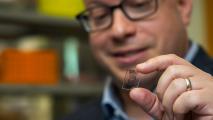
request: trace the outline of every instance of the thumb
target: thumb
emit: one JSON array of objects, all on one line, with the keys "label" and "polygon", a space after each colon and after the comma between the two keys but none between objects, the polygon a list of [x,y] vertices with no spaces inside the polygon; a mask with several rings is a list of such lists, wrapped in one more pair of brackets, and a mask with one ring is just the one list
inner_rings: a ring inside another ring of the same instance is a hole
[{"label": "thumb", "polygon": [[130,91],[130,98],[138,104],[139,104],[140,107],[146,112],[154,118],[158,120],[161,120],[163,115],[163,108],[157,96],[153,93],[146,89],[142,88],[135,88]]}]

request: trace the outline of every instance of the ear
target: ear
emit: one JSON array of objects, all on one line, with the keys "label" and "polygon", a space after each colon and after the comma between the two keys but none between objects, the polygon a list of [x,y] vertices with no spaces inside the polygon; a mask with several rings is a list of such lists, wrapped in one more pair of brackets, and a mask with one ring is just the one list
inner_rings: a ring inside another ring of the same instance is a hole
[{"label": "ear", "polygon": [[177,0],[178,2],[178,7],[180,14],[182,18],[183,23],[184,23],[187,27],[190,22],[191,15],[192,11],[193,2],[192,1],[194,0]]}]

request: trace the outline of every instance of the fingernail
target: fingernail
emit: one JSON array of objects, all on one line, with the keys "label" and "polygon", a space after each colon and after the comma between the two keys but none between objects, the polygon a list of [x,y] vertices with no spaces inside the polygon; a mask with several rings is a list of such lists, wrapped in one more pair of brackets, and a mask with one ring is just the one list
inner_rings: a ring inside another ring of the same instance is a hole
[{"label": "fingernail", "polygon": [[137,89],[139,88],[133,88],[130,92],[130,96],[133,100],[134,99],[138,97],[138,90]]},{"label": "fingernail", "polygon": [[135,98],[136,95],[137,97],[137,88],[133,88],[130,92],[130,96]]}]

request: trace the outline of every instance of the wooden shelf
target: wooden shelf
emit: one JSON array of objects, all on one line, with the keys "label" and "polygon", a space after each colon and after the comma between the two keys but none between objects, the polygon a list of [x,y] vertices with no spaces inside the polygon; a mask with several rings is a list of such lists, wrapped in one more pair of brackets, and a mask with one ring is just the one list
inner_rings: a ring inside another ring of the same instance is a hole
[{"label": "wooden shelf", "polygon": [[72,85],[67,85],[49,86],[41,86],[23,85],[5,85],[1,84],[0,87],[0,91],[1,95],[6,94],[47,94],[58,95],[75,96],[90,96],[102,94],[101,93],[103,87],[104,86],[99,84],[95,85],[89,85],[83,84],[85,85],[80,84]]},{"label": "wooden shelf", "polygon": [[[77,21],[66,18],[52,17],[39,14],[31,12],[15,12],[4,10],[6,11],[1,10],[3,11],[0,11],[0,25],[14,25],[18,29],[17,27],[20,27],[21,30],[26,33],[27,32],[35,32],[47,34],[56,34],[57,32],[57,35],[77,35],[81,37],[83,33],[84,34],[86,35],[86,32],[85,32]],[[18,33],[22,33],[19,29]],[[2,32],[1,31],[0,29],[0,35]]]}]

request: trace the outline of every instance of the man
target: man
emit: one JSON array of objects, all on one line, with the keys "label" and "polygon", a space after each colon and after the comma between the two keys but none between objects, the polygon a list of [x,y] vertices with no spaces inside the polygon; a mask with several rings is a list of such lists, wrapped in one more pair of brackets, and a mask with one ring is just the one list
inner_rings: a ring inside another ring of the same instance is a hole
[{"label": "man", "polygon": [[[192,9],[192,0],[85,0],[86,10],[79,14],[78,19],[89,33],[90,37],[90,44],[95,56],[102,66],[109,71],[109,79],[105,87],[101,100],[91,105],[82,108],[71,117],[72,120],[127,120],[131,119],[144,120],[149,120],[153,119],[162,120],[203,119],[213,119],[213,99],[211,91],[213,84],[211,75],[213,72],[213,62],[197,44],[189,41],[186,29],[190,22],[190,17]],[[138,73],[144,74],[140,78],[140,88],[132,89],[130,92],[120,89],[127,69],[133,69],[134,67]]]}]

